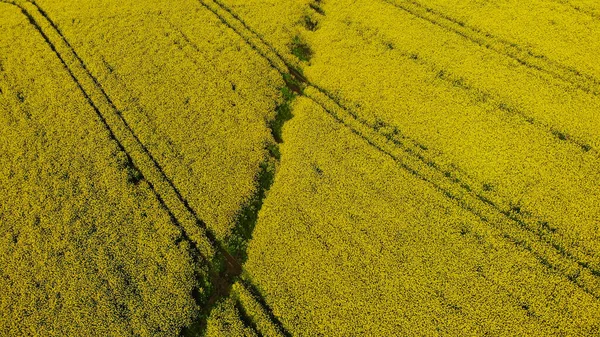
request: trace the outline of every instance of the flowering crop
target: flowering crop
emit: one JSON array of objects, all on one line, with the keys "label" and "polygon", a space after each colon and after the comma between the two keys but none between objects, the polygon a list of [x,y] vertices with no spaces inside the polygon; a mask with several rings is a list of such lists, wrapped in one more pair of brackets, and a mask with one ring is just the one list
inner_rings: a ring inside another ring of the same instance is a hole
[{"label": "flowering crop", "polygon": [[597,62],[600,6],[588,0],[475,1],[435,0],[185,0],[114,1],[0,0],[0,290],[0,331],[9,335],[190,336],[382,336],[479,335],[588,336],[600,331],[600,118],[600,68]]}]

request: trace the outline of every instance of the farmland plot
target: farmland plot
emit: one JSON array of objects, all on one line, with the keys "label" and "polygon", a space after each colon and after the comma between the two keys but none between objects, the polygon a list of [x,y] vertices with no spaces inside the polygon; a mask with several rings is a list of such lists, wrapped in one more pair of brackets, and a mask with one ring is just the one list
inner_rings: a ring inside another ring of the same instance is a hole
[{"label": "farmland plot", "polygon": [[272,138],[267,123],[274,115],[282,80],[249,46],[198,1],[182,1],[175,3],[169,1],[131,2],[119,2],[109,6],[99,1],[86,2],[84,6],[74,2],[52,1],[37,1],[49,14],[65,37],[70,42],[140,139],[190,205],[217,235],[221,240],[231,234],[238,211],[254,192],[254,180],[267,153],[265,149]]},{"label": "farmland plot", "polygon": [[[352,36],[345,22],[332,23],[332,29],[321,34],[334,34],[335,28],[349,38],[338,45],[324,41],[337,40],[331,36],[319,37],[319,30],[314,34],[315,46],[322,40],[323,53],[313,59],[314,64],[306,69],[307,75],[323,81],[325,88],[355,115],[365,128],[375,130],[412,156],[440,173],[456,184],[461,193],[470,194],[517,221],[517,225],[539,233],[540,239],[560,245],[559,249],[579,258],[583,264],[598,265],[597,240],[599,211],[598,204],[598,154],[594,147],[580,144],[568,136],[559,122],[551,125],[536,122],[535,118],[514,109],[502,100],[473,87],[460,77],[450,76],[448,71],[430,68],[425,54],[397,51],[405,46],[389,48],[382,42],[385,37],[366,39],[360,38],[369,28],[359,29]],[[597,122],[592,107],[587,107],[589,114],[586,119],[569,114],[570,122],[582,125]],[[352,52],[362,62],[342,57]],[[386,74],[385,78],[377,78],[378,74]]]},{"label": "farmland plot", "polygon": [[597,297],[581,288],[566,275],[544,264],[524,245],[513,244],[509,233],[454,202],[416,172],[404,168],[396,162],[403,159],[383,154],[311,101],[301,98],[294,107],[295,117],[286,126],[280,171],[262,210],[250,248],[247,266],[293,335],[519,335],[590,334],[597,329],[599,318]]},{"label": "farmland plot", "polygon": [[[2,5],[3,50],[0,54],[3,161],[7,163],[0,187],[7,191],[2,223],[9,252],[4,263],[12,268],[4,279],[13,292],[1,301],[8,314],[2,322],[18,335],[39,326],[59,334],[88,332],[118,335],[245,336],[420,335],[594,335],[600,328],[600,189],[600,98],[597,63],[598,6],[588,1],[506,1],[500,4],[430,0],[323,1],[213,0],[86,2],[41,0]],[[76,280],[49,288],[38,276],[24,292],[12,280],[32,266],[54,271],[65,262]],[[85,231],[44,243],[53,227],[43,226],[45,218]],[[85,305],[63,305],[61,301],[75,283]],[[21,241],[21,231],[39,230],[35,240]],[[37,203],[17,201],[24,190]],[[55,213],[81,206],[62,218]],[[67,256],[60,247],[72,247],[77,252]],[[104,314],[94,322],[88,317],[96,311]],[[98,270],[104,276],[80,278]],[[22,241],[30,246],[10,251]],[[31,171],[39,182],[30,187]]]},{"label": "farmland plot", "polygon": [[[489,226],[500,230],[499,237],[526,251],[544,268],[557,274],[593,299],[598,297],[598,203],[597,100],[594,81],[565,65],[557,68],[556,64],[543,58],[546,68],[522,60],[518,46],[508,51],[465,37],[463,31],[449,29],[389,2],[354,2],[314,3],[310,6],[318,20],[315,25],[304,22],[305,30],[297,39],[308,44],[307,52],[299,56],[307,81],[306,95],[378,150],[399,159],[402,168],[415,174]],[[254,244],[264,235],[269,242],[287,228],[297,228],[287,220],[273,220],[284,228],[262,232],[260,220],[255,233]],[[274,29],[257,24],[257,35],[277,50]],[[583,319],[575,329],[585,334],[594,331],[596,324]],[[270,262],[253,269],[257,275],[261,269],[280,268],[280,264]],[[590,59],[594,53],[593,45],[581,49],[580,53]],[[252,8],[231,0],[232,6],[251,12]],[[285,199],[286,206],[300,203],[271,194],[268,198]],[[284,282],[279,279],[265,287],[276,287]],[[308,259],[304,256],[293,262],[305,264]],[[324,208],[327,203],[322,201],[315,209]],[[291,211],[279,209],[277,214],[286,214]],[[289,254],[280,263],[290,263]],[[337,312],[324,317],[342,317]],[[282,60],[291,56],[280,51]],[[568,328],[555,326],[558,332]],[[297,56],[292,43],[291,54]],[[449,18],[438,13],[440,20]],[[475,36],[480,29],[471,29]],[[313,294],[318,298],[324,291]],[[334,210],[323,214],[337,214]],[[494,41],[502,46],[503,40]],[[296,179],[307,183],[309,179]],[[282,293],[270,297],[277,299]]]},{"label": "farmland plot", "polygon": [[192,292],[196,286],[196,276],[205,272],[195,264],[190,243],[182,239],[182,233],[171,221],[168,213],[121,147],[105,127],[95,108],[73,80],[43,38],[19,10],[6,4],[0,4],[0,27],[12,34],[0,34],[0,238],[0,289],[0,329],[3,335],[85,335],[89,336],[126,335],[172,335],[191,322],[195,305]]}]

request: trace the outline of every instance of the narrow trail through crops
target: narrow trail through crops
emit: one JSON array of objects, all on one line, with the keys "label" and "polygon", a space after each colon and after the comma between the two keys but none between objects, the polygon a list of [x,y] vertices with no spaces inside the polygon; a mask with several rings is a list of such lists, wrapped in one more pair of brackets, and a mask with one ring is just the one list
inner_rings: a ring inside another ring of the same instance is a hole
[{"label": "narrow trail through crops", "polygon": [[[600,300],[600,294],[597,288],[600,281],[600,270],[575,254],[587,256],[585,251],[571,252],[554,237],[548,238],[549,233],[555,235],[556,230],[547,222],[542,220],[526,221],[520,209],[503,209],[487,197],[474,191],[470,185],[444,171],[436,164],[415,153],[411,148],[390,140],[359,120],[353,112],[326,90],[311,82],[305,77],[271,45],[266,41],[229,8],[218,1],[199,0],[203,6],[210,10],[226,25],[236,32],[262,56],[269,59],[269,63],[285,77],[290,76],[305,87],[302,93],[321,107],[338,122],[347,127],[373,147],[390,157],[404,169],[416,177],[428,183],[441,193],[461,207],[500,232],[500,236],[517,247],[530,253],[549,271],[558,274],[597,300]],[[399,148],[405,156],[401,157],[395,154],[395,147]],[[249,36],[242,35],[244,29]],[[586,278],[579,277],[586,273]]]}]

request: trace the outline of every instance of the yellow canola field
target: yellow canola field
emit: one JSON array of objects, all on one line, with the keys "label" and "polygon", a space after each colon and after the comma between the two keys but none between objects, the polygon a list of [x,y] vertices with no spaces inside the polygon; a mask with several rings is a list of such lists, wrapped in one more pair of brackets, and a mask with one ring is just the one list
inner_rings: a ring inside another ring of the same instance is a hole
[{"label": "yellow canola field", "polygon": [[266,294],[266,298],[291,334],[299,336],[335,335],[422,336],[477,336],[486,335],[509,336],[590,335],[597,331],[600,321],[600,308],[597,299],[573,283],[569,278],[542,264],[526,249],[510,241],[500,232],[437,191],[432,184],[418,178],[418,173],[403,169],[399,162],[382,153],[307,98],[298,98],[294,104],[294,118],[285,125],[282,159],[277,176],[263,207],[249,250],[249,257],[246,267]]},{"label": "yellow canola field", "polygon": [[[600,126],[595,114],[600,104],[597,94],[584,91],[595,86],[578,86],[576,78],[565,77],[554,77],[548,71],[542,71],[520,63],[508,52],[478,44],[476,39],[485,34],[480,33],[471,40],[464,37],[468,32],[466,28],[452,30],[432,23],[433,17],[420,17],[420,12],[410,12],[383,1],[361,1],[347,2],[341,1],[324,7],[328,14],[321,21],[321,29],[304,34],[312,48],[316,51],[309,67],[305,70],[311,79],[336,94],[344,86],[346,93],[341,95],[353,100],[359,95],[367,96],[368,109],[385,110],[392,97],[397,102],[405,101],[410,97],[379,93],[384,89],[389,91],[397,88],[393,84],[396,76],[379,76],[384,72],[372,64],[381,59],[387,59],[390,67],[401,69],[410,65],[430,74],[430,81],[438,80],[448,82],[457,88],[461,88],[477,101],[489,101],[509,115],[514,115],[537,127],[567,136],[584,150],[592,148],[597,152],[600,145],[598,130]],[[345,81],[354,73],[354,81],[373,87],[379,85],[368,80],[376,76],[381,83],[378,88],[366,88],[362,91]],[[371,49],[370,55],[362,55],[361,51],[363,47]],[[593,50],[585,50],[581,52],[593,56]],[[380,105],[374,105],[383,99]],[[435,19],[441,20],[439,14]],[[377,57],[373,59],[376,50]]]},{"label": "yellow canola field", "polygon": [[188,246],[144,179],[139,182],[137,169],[127,162],[126,156],[109,136],[101,121],[59,60],[41,36],[17,8],[0,2],[0,152],[0,332],[2,336],[171,336],[190,323],[196,309],[192,293],[196,285],[197,267],[192,259]]},{"label": "yellow canola field", "polygon": [[291,59],[291,45],[295,37],[299,35],[303,29],[302,27],[307,19],[316,22],[316,13],[308,6],[315,1],[309,0],[289,1],[267,0],[205,0],[208,2],[212,2],[236,14],[237,17],[260,36],[264,38],[278,53],[285,55]]},{"label": "yellow canola field", "polygon": [[249,337],[260,336],[250,327],[245,325],[244,321],[240,317],[240,306],[236,306],[236,302],[231,298],[226,298],[225,300],[217,304],[212,310],[210,318],[207,325],[206,334],[208,336],[214,336]]},{"label": "yellow canola field", "polygon": [[599,5],[587,0],[507,1],[495,4],[478,1],[432,0],[202,0],[98,1],[16,0],[23,12],[0,1],[0,33],[0,64],[0,290],[0,331],[10,335],[213,336],[484,336],[594,336],[600,329],[600,84],[597,64]]},{"label": "yellow canola field", "polygon": [[248,281],[242,280],[233,284],[230,295],[215,305],[207,322],[206,336],[221,336],[225,337],[242,336],[249,336],[282,337],[284,335],[280,329],[260,304],[257,300],[256,296],[249,291],[243,283]]},{"label": "yellow canola field", "polygon": [[575,10],[589,15],[595,18],[600,19],[600,7],[597,1],[591,0],[572,0],[568,1],[556,0],[554,1],[565,3],[572,7]]},{"label": "yellow canola field", "polygon": [[[596,118],[600,102],[593,79],[547,57],[538,57],[523,46],[511,44],[476,27],[471,27],[441,12],[428,10],[412,2],[374,1],[315,2],[309,7],[319,15],[316,30],[306,26],[300,38],[310,46],[312,57],[302,63],[308,82],[305,94],[332,111],[342,110],[336,117],[382,151],[394,154],[408,170],[414,170],[443,194],[500,231],[505,239],[526,250],[544,267],[554,270],[586,293],[597,298],[600,294],[600,262],[598,234],[600,214],[599,167],[600,119]],[[580,21],[571,31],[595,30],[594,25]],[[594,55],[592,44],[581,48],[579,55]],[[552,37],[546,43],[564,44],[564,36]],[[576,20],[579,15],[571,13],[565,19]],[[274,30],[265,26],[258,29],[264,33]],[[264,40],[277,39],[266,35]]]},{"label": "yellow canola field", "polygon": [[[305,70],[307,77],[336,97],[365,127],[386,137],[424,164],[434,168],[468,193],[490,202],[501,212],[518,219],[519,224],[548,243],[556,245],[561,254],[572,255],[585,267],[592,266],[592,273],[599,274],[600,268],[599,242],[600,192],[597,187],[600,182],[600,154],[596,145],[600,135],[597,114],[599,98],[574,88],[569,89],[535,72],[506,64],[506,57],[467,41],[459,35],[447,32],[421,19],[399,20],[411,16],[386,5],[365,1],[340,2],[323,6],[328,15],[321,21],[321,29],[306,35],[315,55]],[[486,78],[469,73],[484,65],[495,79],[505,77],[511,86],[490,82],[493,92],[477,85]],[[573,135],[579,127],[592,129],[591,124],[597,129],[588,137],[581,136],[581,143]],[[521,110],[526,101],[537,101],[535,110]],[[517,103],[512,103],[512,89],[521,86]],[[539,93],[551,95],[561,89],[560,98],[548,100]],[[560,119],[549,113],[555,109],[560,112]],[[477,57],[465,58],[465,52],[472,52]]]},{"label": "yellow canola field", "polygon": [[[562,63],[565,67],[600,80],[600,67],[597,61],[597,56],[600,51],[600,41],[597,37],[600,30],[600,18],[588,6],[578,5],[576,0],[535,0],[521,1],[513,0],[498,2],[484,2],[473,0],[466,1],[448,0],[419,0],[415,1],[383,0],[407,9],[411,6],[427,8],[454,21],[461,26],[470,28],[492,36],[494,40],[515,44],[517,48],[526,49],[539,58],[543,58],[550,62]],[[600,8],[596,2],[596,10]]]},{"label": "yellow canola field", "polygon": [[284,85],[281,77],[238,36],[198,1],[123,1],[113,2],[89,1],[85,3],[41,0],[37,4],[47,12],[76,50],[92,74],[96,77],[141,141],[154,157],[186,201],[202,220],[222,239],[228,238],[236,222],[239,211],[253,194],[256,188],[255,179],[267,154],[266,148],[273,140],[267,123],[274,118],[276,106],[279,102],[279,88]]}]

